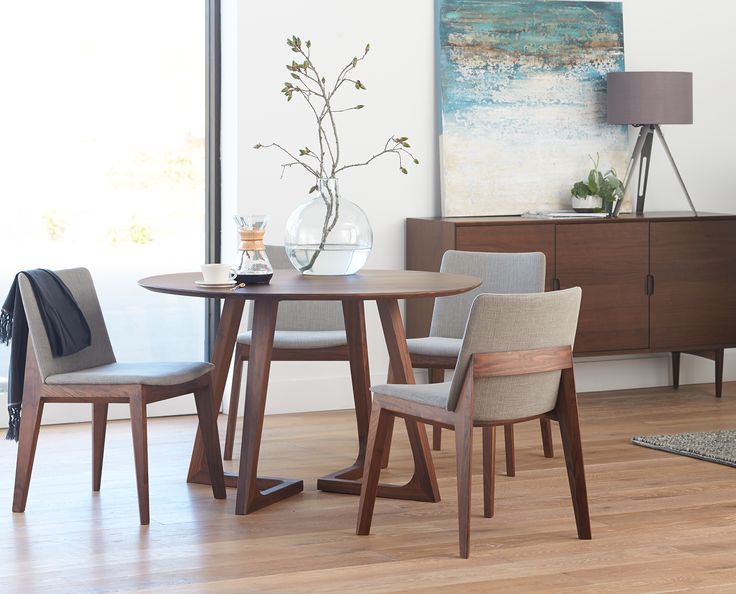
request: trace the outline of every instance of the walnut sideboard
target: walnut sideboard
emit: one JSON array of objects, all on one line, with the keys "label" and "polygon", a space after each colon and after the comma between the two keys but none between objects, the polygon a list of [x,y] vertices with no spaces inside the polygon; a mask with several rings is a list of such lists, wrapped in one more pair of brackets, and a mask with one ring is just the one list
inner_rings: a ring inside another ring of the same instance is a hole
[{"label": "walnut sideboard", "polygon": [[[687,353],[715,360],[716,395],[721,396],[724,348],[736,347],[736,215],[705,213],[697,217],[685,212],[663,212],[604,219],[531,219],[518,217],[428,218],[407,218],[406,267],[410,270],[438,271],[443,253],[448,250],[499,252],[543,252],[546,257],[546,288],[551,291],[581,285],[583,293],[575,350],[577,356],[672,352],[674,386],[678,387],[680,354]],[[433,300],[415,299],[407,302],[407,336],[423,336],[428,333],[433,305]]]}]

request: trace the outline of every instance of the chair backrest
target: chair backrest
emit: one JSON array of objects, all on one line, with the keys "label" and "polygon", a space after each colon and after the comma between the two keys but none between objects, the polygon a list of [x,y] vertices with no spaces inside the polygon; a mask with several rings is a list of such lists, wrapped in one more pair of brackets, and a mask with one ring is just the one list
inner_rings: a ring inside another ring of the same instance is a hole
[{"label": "chair backrest", "polygon": [[462,338],[472,303],[476,296],[483,293],[504,294],[534,293],[544,291],[545,279],[545,256],[542,252],[520,253],[502,253],[468,252],[449,250],[443,256],[440,268],[441,272],[471,275],[482,278],[482,284],[472,291],[454,296],[435,299],[430,332],[430,336],[453,338]]},{"label": "chair backrest", "polygon": [[66,269],[55,272],[70,290],[86,319],[91,331],[91,345],[79,352],[72,355],[54,358],[49,343],[33,290],[29,281],[23,274],[19,278],[19,284],[30,333],[41,375],[44,380],[51,375],[71,372],[112,363],[116,361],[90,272],[85,268]]},{"label": "chair backrest", "polygon": [[[561,346],[573,346],[576,331],[582,290],[578,287],[545,293],[507,295],[489,294],[479,295],[473,303],[451,387],[448,409],[455,410],[470,359],[473,353],[519,351]],[[518,419],[539,415],[554,409],[556,404],[561,371],[557,370],[530,374],[476,379],[474,387],[474,420],[489,421]]]},{"label": "chair backrest", "polygon": [[[344,320],[341,303],[333,301],[281,301],[279,305],[277,319],[276,330],[303,331],[344,330]],[[284,247],[280,246],[267,245],[265,251],[274,270],[290,270],[294,269],[286,254]],[[251,330],[253,319],[253,307],[251,306],[248,315],[247,328]]]}]

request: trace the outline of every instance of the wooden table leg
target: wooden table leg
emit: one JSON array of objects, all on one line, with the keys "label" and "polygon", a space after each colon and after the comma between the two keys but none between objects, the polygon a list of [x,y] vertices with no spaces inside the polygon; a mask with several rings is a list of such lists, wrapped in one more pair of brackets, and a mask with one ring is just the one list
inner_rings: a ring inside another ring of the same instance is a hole
[{"label": "wooden table leg", "polygon": [[358,437],[358,452],[355,462],[350,466],[334,472],[319,479],[317,485],[319,490],[334,491],[330,487],[339,483],[342,479],[353,480],[361,479],[365,456],[371,407],[370,378],[364,308],[363,302],[358,300],[345,300],[343,304],[343,310],[351,373]]},{"label": "wooden table leg", "polygon": [[[245,300],[238,298],[225,298],[223,307],[217,330],[212,360],[214,367],[212,379],[212,392],[213,410],[219,411],[234,349],[245,303]],[[205,484],[210,484],[209,474],[207,469],[201,435],[198,428],[189,468],[187,482]],[[235,487],[237,476],[231,473],[225,473],[226,486]]]},{"label": "wooden table leg", "polygon": [[362,301],[351,300],[343,302],[343,308],[349,357],[358,435],[358,455],[355,462],[360,461],[361,467],[365,456],[371,409],[370,376],[364,306]]},{"label": "wooden table leg", "polygon": [[244,416],[235,511],[236,515],[244,515],[303,491],[303,482],[299,480],[272,478],[258,478],[257,472],[273,346],[278,306],[278,300],[255,300],[252,332],[247,373]]},{"label": "wooden table leg", "polygon": [[[401,499],[407,499],[437,502],[440,497],[426,431],[424,425],[413,420],[405,420],[406,426],[412,451],[414,464],[414,473],[410,481],[404,485],[379,484],[377,496]],[[389,355],[392,372],[396,383],[415,383],[414,376],[397,299],[380,299],[377,303]],[[364,455],[367,432],[361,436],[359,428],[359,456],[354,465],[342,471],[335,472],[318,480],[318,488],[327,491],[354,494],[360,494],[363,459],[360,454]],[[360,429],[361,423],[368,423],[370,407],[370,392],[364,395],[356,393],[356,414]],[[367,350],[363,340],[359,346],[356,339],[355,354]],[[353,365],[353,353],[351,349],[351,369]],[[346,331],[349,326],[346,316]],[[349,345],[351,340],[348,333]]]}]

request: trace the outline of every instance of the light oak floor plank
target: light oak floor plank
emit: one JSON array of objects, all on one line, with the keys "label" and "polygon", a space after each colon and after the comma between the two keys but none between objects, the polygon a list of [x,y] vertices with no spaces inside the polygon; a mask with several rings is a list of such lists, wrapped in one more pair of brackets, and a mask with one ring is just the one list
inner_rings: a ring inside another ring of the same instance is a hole
[{"label": "light oak floor plank", "polygon": [[[580,415],[594,540],[577,541],[558,430],[554,426],[556,459],[543,458],[537,422],[516,426],[517,477],[498,476],[496,514],[491,520],[482,516],[481,438],[474,439],[473,496],[470,560],[458,558],[453,439],[445,439],[442,452],[433,452],[442,499],[438,504],[378,499],[371,536],[354,536],[358,497],[317,492],[315,478],[352,462],[356,452],[354,417],[350,411],[271,416],[266,419],[259,474],[305,479],[305,492],[248,516],[234,516],[235,491],[228,489],[228,501],[214,501],[208,487],[186,484],[185,478],[195,425],[193,416],[150,420],[149,425],[151,526],[139,527],[130,429],[127,420],[109,423],[101,493],[91,492],[91,426],[85,424],[42,427],[26,514],[10,512],[16,447],[8,442],[0,446],[0,588],[4,592],[340,592],[500,592],[507,593],[736,592],[736,469],[630,445],[632,435],[736,428],[736,382],[724,384],[723,399],[713,398],[713,385],[610,392],[580,395]],[[394,482],[409,478],[411,453],[398,423],[390,466],[381,479]],[[235,471],[238,460],[226,464]]]}]

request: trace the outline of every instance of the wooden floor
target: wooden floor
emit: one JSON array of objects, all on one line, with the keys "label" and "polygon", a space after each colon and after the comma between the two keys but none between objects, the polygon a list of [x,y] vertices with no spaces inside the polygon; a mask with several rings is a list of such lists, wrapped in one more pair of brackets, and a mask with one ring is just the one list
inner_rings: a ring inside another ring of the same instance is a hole
[{"label": "wooden floor", "polygon": [[[149,424],[151,479],[151,526],[139,527],[129,425],[123,421],[110,423],[101,494],[91,493],[89,425],[42,427],[26,514],[11,514],[15,445],[0,443],[0,592],[306,592],[480,592],[523,593],[736,592],[736,469],[637,447],[628,443],[631,435],[736,428],[736,383],[725,384],[723,400],[713,398],[713,385],[589,394],[580,396],[581,421],[594,540],[577,540],[559,439],[556,433],[557,458],[543,459],[537,423],[517,426],[517,477],[497,479],[496,518],[482,518],[480,434],[475,436],[474,491],[470,560],[458,559],[453,439],[446,433],[444,450],[434,455],[443,502],[435,504],[378,499],[371,537],[356,537],[354,531],[358,501],[355,496],[319,493],[314,478],[351,462],[354,454],[354,425],[350,411],[276,416],[267,418],[260,469],[268,475],[305,478],[305,493],[248,516],[233,516],[234,492],[229,490],[227,501],[215,501],[207,488],[184,483],[194,424],[192,417],[157,419]],[[409,467],[409,451],[398,427],[388,479],[405,477]]]}]

